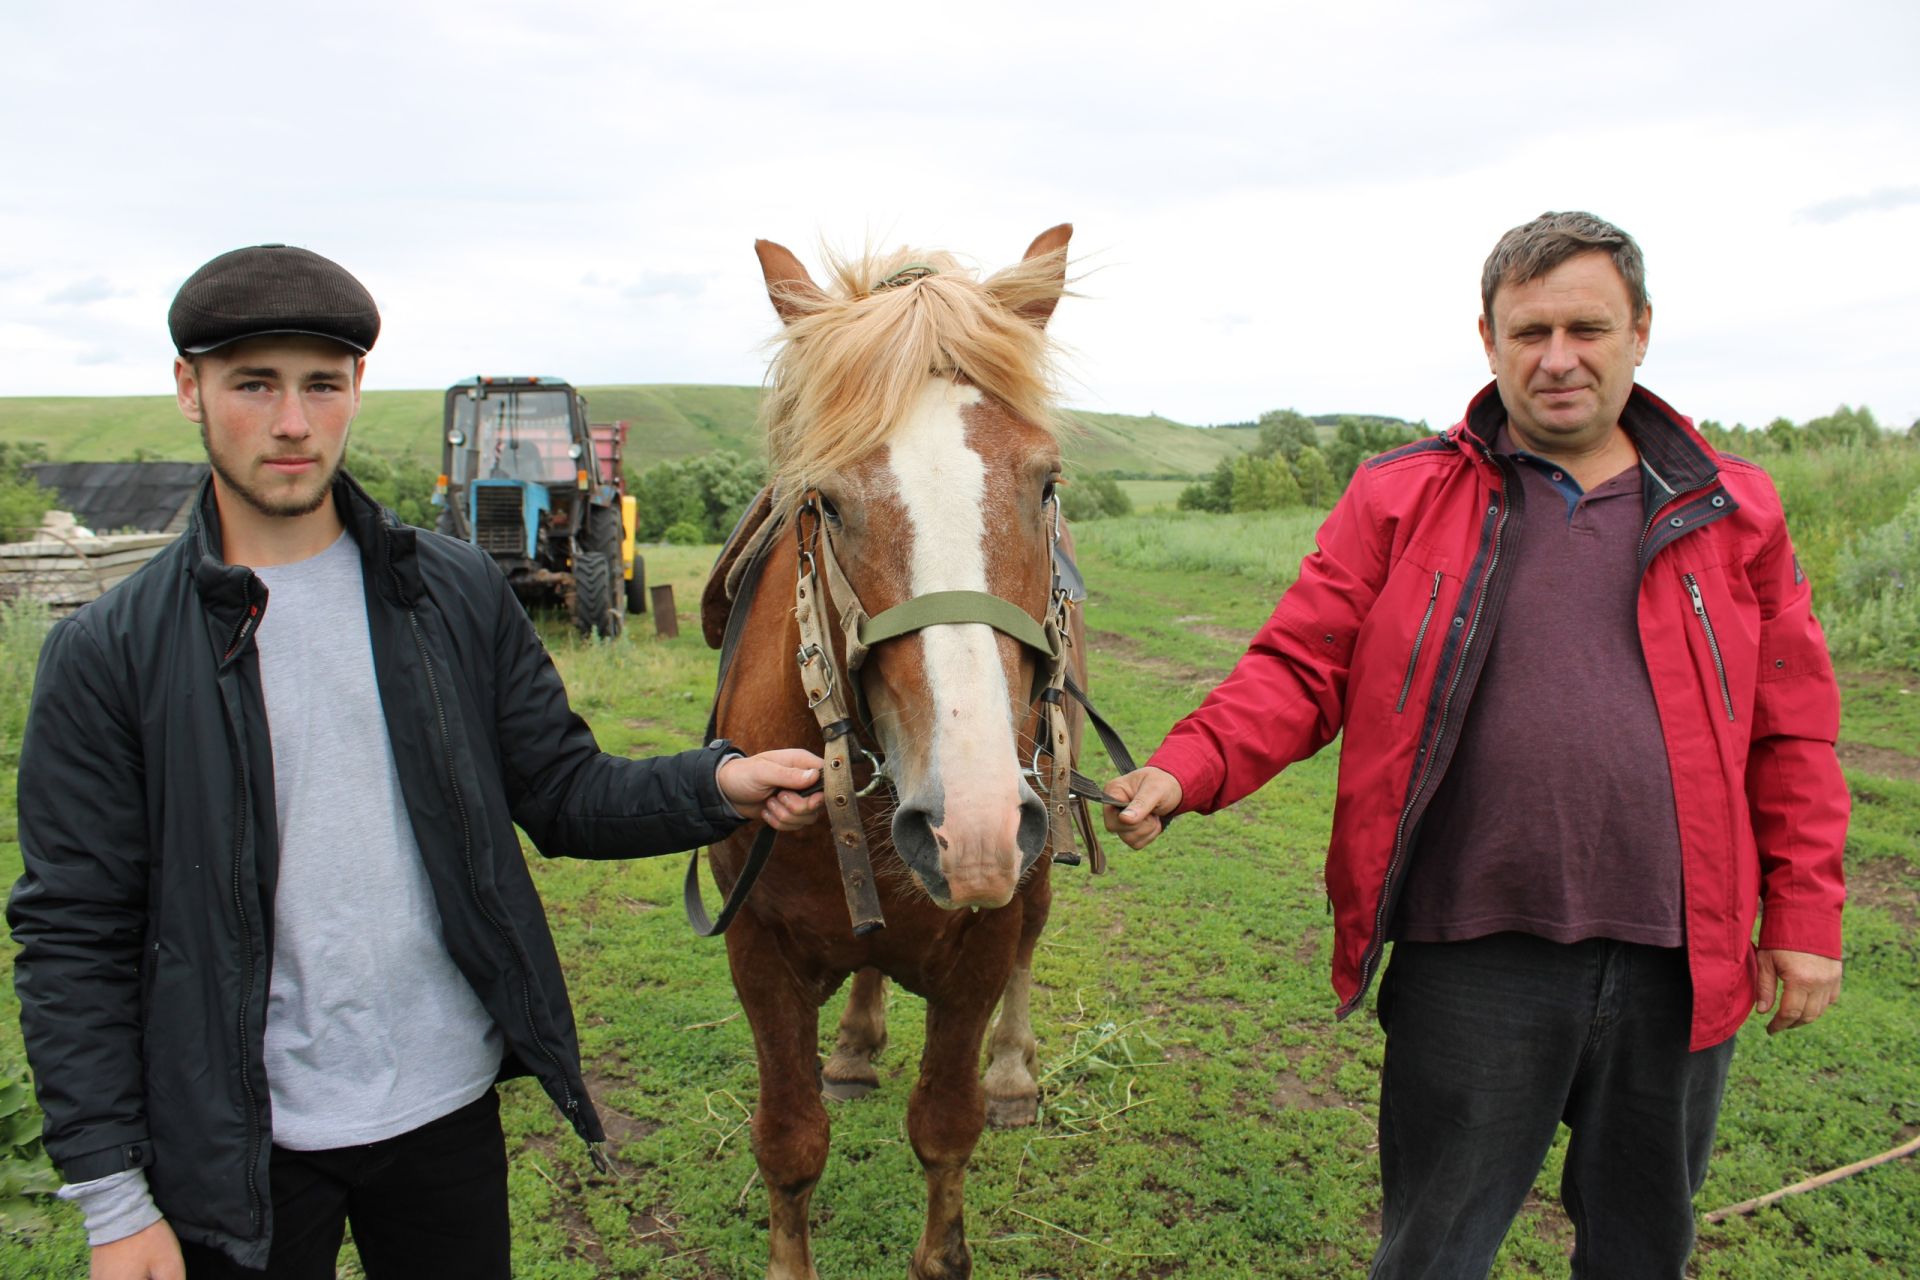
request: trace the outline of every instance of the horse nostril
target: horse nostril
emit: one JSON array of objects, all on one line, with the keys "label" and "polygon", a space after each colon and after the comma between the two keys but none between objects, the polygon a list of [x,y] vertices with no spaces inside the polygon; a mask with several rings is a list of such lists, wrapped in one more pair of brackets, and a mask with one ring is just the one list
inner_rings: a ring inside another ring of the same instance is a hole
[{"label": "horse nostril", "polygon": [[896,811],[892,826],[896,849],[910,866],[938,865],[939,839],[934,832],[931,815],[926,809],[904,805]]},{"label": "horse nostril", "polygon": [[1020,873],[1023,877],[1045,848],[1050,828],[1048,811],[1045,803],[1029,788],[1023,787],[1024,793],[1019,806],[1019,823],[1017,841],[1020,852]]}]

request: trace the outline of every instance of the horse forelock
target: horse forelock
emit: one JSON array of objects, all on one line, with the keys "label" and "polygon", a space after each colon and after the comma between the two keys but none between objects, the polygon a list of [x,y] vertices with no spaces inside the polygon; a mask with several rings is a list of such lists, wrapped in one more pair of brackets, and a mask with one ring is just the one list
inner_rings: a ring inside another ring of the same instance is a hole
[{"label": "horse forelock", "polygon": [[[777,339],[763,409],[770,463],[782,507],[790,509],[802,494],[884,446],[920,399],[930,376],[969,384],[1016,416],[1058,436],[1063,428],[1055,409],[1053,352],[1045,330],[1020,311],[1064,294],[1060,254],[1041,255],[981,279],[950,253],[903,249],[887,254],[828,258],[832,285],[817,296],[792,299],[796,312]],[[891,286],[882,283],[913,264],[931,267],[934,273]]]}]

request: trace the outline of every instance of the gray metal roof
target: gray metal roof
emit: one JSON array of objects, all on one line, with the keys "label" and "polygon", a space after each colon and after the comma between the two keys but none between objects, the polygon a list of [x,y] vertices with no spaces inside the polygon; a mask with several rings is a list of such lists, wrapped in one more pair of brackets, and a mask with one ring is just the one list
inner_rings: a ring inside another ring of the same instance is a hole
[{"label": "gray metal roof", "polygon": [[131,530],[159,532],[173,528],[209,468],[206,462],[30,463],[25,469],[40,485],[58,492],[61,508],[72,511],[79,522],[97,533]]}]

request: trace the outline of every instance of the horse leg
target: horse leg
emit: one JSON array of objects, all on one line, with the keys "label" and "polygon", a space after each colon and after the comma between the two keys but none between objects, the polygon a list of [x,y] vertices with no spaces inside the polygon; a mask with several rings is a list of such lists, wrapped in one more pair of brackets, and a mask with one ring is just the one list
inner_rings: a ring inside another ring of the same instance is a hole
[{"label": "horse leg", "polygon": [[811,1194],[825,1166],[831,1125],[817,1088],[818,1004],[798,989],[771,936],[744,912],[728,931],[728,951],[737,992],[753,1032],[758,1062],[759,1094],[752,1122],[753,1149],[769,1198],[769,1257],[767,1280],[818,1280],[811,1257],[808,1218]]},{"label": "horse leg", "polygon": [[863,968],[856,973],[846,1005],[838,1025],[835,1048],[823,1071],[822,1090],[832,1100],[843,1101],[863,1097],[878,1087],[878,1077],[873,1063],[887,1043],[885,1003],[886,979],[877,969]]},{"label": "horse leg", "polygon": [[926,1044],[919,1077],[908,1103],[908,1132],[927,1179],[927,1220],[909,1270],[910,1280],[964,1280],[971,1275],[971,1254],[964,1231],[964,1185],[967,1166],[984,1124],[983,1096],[978,1070],[982,1043],[997,991],[1004,988],[1014,949],[1010,945],[1000,956],[985,958],[994,971],[978,972],[971,990],[954,989],[928,1001]]},{"label": "horse leg", "polygon": [[1037,1043],[1031,1027],[1029,1003],[1032,957],[1050,907],[1050,885],[1042,884],[1029,896],[1023,916],[1021,937],[989,1044],[989,1061],[984,1080],[986,1121],[996,1128],[1022,1127],[1034,1123],[1038,1116]]}]

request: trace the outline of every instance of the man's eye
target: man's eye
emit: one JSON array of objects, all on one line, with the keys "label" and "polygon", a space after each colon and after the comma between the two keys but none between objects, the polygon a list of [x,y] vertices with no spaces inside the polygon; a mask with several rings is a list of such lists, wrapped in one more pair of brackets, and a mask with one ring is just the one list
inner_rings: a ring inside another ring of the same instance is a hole
[{"label": "man's eye", "polygon": [[238,389],[244,392],[249,392],[262,391],[267,389],[267,384],[258,380],[250,380],[239,385]]}]

